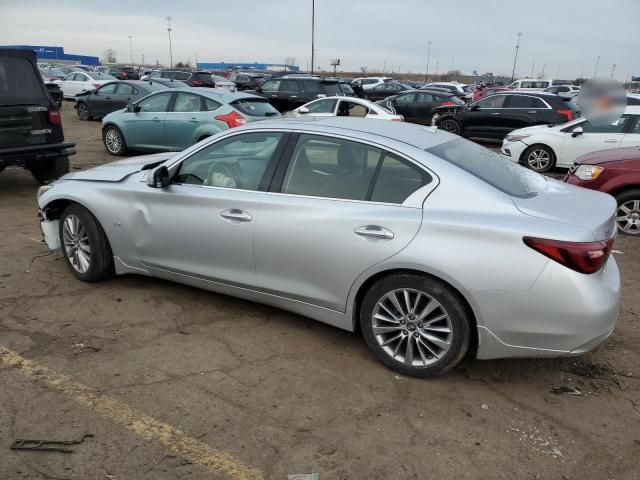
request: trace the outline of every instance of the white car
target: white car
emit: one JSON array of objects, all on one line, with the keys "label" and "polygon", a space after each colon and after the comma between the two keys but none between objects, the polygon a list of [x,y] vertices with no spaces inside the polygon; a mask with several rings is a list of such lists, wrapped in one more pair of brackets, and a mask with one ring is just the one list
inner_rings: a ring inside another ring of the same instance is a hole
[{"label": "white car", "polygon": [[544,89],[543,92],[557,94],[559,95],[572,96],[578,95],[580,93],[581,87],[572,85],[554,85],[556,86],[551,86]]},{"label": "white car", "polygon": [[58,82],[63,93],[64,98],[69,98],[73,99],[78,94],[96,89],[108,82],[117,81],[117,78],[105,73],[97,72],[83,72],[77,71],[70,73],[63,79]]},{"label": "white car", "polygon": [[550,125],[541,125],[529,127],[513,131],[506,136],[502,145],[501,152],[503,156],[520,163],[537,172],[546,172],[555,166],[568,168],[572,166],[577,157],[592,152],[601,150],[640,146],[640,106],[627,106],[624,115],[610,125],[599,126],[593,125],[583,117],[564,124],[554,126]]},{"label": "white car", "polygon": [[223,89],[232,92],[236,92],[236,84],[224,77],[216,75],[211,75],[213,80],[215,83],[215,88]]},{"label": "white car", "polygon": [[315,100],[299,107],[288,113],[286,117],[332,117],[332,116],[369,118],[396,121],[404,121],[403,115],[398,115],[391,109],[381,105],[366,100],[353,97],[344,98],[346,97],[333,96]]},{"label": "white car", "polygon": [[389,77],[362,77],[354,79],[351,83],[352,85],[357,83],[366,91],[371,89],[378,85],[388,82],[392,81],[393,79]]},{"label": "white car", "polygon": [[534,79],[528,78],[524,78],[515,81],[507,87],[513,90],[524,91],[542,91],[554,85],[553,80]]},{"label": "white car", "polygon": [[465,101],[469,102],[473,100],[473,91],[471,87],[467,85],[457,82],[432,82],[421,88],[423,89],[427,89],[430,87],[434,87],[442,89],[446,89],[464,98]]}]

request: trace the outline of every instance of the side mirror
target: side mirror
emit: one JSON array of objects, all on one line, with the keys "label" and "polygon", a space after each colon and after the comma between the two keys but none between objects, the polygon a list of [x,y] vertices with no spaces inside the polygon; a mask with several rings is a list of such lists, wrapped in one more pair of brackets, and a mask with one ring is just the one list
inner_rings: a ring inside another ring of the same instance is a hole
[{"label": "side mirror", "polygon": [[97,89],[91,89],[90,92],[90,94],[99,95],[99,91],[98,93]]},{"label": "side mirror", "polygon": [[255,91],[259,93],[262,93],[263,91],[262,87],[258,86],[259,87],[256,87]]},{"label": "side mirror", "polygon": [[475,105],[471,105],[467,108],[469,108],[469,110],[473,111],[477,111],[479,108],[477,104],[473,104]]},{"label": "side mirror", "polygon": [[168,167],[164,166],[160,166],[154,170],[147,180],[147,186],[154,188],[164,188],[168,186],[170,182]]},{"label": "side mirror", "polygon": [[307,107],[303,106],[298,108],[298,113],[303,114],[307,114],[309,113],[309,109]]},{"label": "side mirror", "polygon": [[140,107],[136,105],[129,103],[131,104],[127,104],[126,110],[129,112],[134,113],[136,113],[140,111]]},{"label": "side mirror", "polygon": [[582,127],[576,127],[572,132],[572,137],[576,137],[583,134],[584,132]]}]

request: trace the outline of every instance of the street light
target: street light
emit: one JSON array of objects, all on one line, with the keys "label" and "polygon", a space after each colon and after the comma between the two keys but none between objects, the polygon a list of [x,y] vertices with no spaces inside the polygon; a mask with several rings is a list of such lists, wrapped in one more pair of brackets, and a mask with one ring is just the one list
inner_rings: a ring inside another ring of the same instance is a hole
[{"label": "street light", "polygon": [[132,44],[132,35],[128,35],[130,46],[130,54],[131,64],[131,68],[133,68],[133,61]]},{"label": "street light", "polygon": [[168,16],[170,17],[166,17],[166,19],[168,23],[168,28],[167,28],[169,39],[170,59],[170,67],[173,68],[172,46],[171,32],[172,30],[171,25],[172,17]]},{"label": "street light", "polygon": [[512,73],[511,82],[513,82],[514,81],[516,65],[517,61],[518,53],[520,46],[520,40],[523,35],[521,32],[518,32],[517,37],[517,44],[515,48],[515,52],[513,68]]},{"label": "street light", "polygon": [[315,45],[315,0],[312,0],[312,16],[311,21],[312,19],[311,32],[311,74],[315,73],[314,72],[314,67]]},{"label": "street light", "polygon": [[594,73],[593,77],[595,78],[597,74],[600,58],[600,56],[597,56],[597,58]]},{"label": "street light", "polygon": [[432,42],[430,39],[428,42],[427,61],[425,79],[425,81],[428,81],[429,66],[430,58],[430,50]]}]

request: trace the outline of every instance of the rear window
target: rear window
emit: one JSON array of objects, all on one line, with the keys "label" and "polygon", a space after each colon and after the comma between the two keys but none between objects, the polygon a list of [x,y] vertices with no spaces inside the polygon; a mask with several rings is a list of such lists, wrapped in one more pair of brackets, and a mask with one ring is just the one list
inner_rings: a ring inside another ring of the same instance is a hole
[{"label": "rear window", "polygon": [[44,87],[41,76],[39,75],[31,62],[25,58],[7,56],[5,57],[0,57],[0,103],[4,105],[14,105],[28,103],[41,103],[46,96]]},{"label": "rear window", "polygon": [[211,74],[205,73],[196,73],[193,77],[197,80],[213,83],[213,78]]},{"label": "rear window", "polygon": [[322,87],[325,94],[330,95],[337,95],[342,94],[342,92],[337,82],[322,82]]},{"label": "rear window", "polygon": [[247,98],[236,100],[230,103],[237,110],[246,115],[257,117],[266,117],[279,115],[279,113],[266,99],[260,99]]},{"label": "rear window", "polygon": [[544,177],[510,160],[504,158],[486,148],[464,139],[456,139],[425,150],[426,151],[453,164],[499,190],[511,196],[522,198],[529,198],[535,196],[546,188],[547,182]]},{"label": "rear window", "polygon": [[97,72],[91,72],[90,75],[94,80],[118,80],[113,76],[105,73]]}]

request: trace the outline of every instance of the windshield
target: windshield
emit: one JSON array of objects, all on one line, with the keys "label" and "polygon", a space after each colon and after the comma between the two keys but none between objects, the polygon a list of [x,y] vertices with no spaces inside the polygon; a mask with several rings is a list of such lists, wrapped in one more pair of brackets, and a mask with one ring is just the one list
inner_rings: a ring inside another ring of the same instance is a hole
[{"label": "windshield", "polygon": [[546,178],[510,160],[504,158],[488,149],[470,141],[460,138],[430,148],[425,151],[453,164],[499,190],[511,196],[522,198],[528,198],[536,195],[546,188]]},{"label": "windshield", "polygon": [[232,102],[229,104],[242,113],[251,116],[260,117],[275,116],[280,114],[266,99],[256,98],[242,98],[244,99],[239,99]]}]

